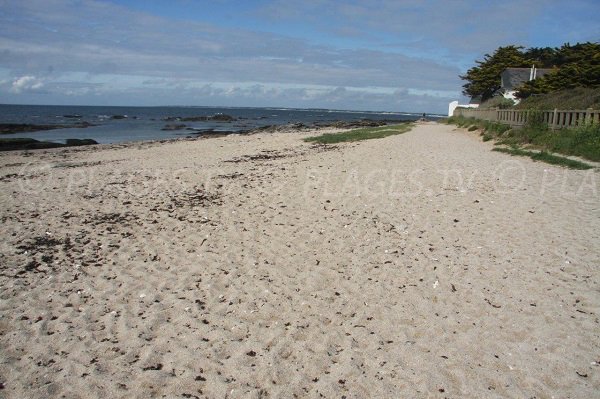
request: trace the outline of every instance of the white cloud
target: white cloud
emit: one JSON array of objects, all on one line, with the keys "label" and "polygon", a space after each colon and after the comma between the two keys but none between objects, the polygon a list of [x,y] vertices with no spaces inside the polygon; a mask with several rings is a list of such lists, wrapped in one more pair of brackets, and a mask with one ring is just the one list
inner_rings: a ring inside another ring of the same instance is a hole
[{"label": "white cloud", "polygon": [[[233,24],[217,26],[202,22],[203,14],[199,12],[174,18],[152,15],[106,1],[31,0],[16,2],[0,0],[0,72],[5,84],[0,84],[0,101],[8,101],[19,93],[24,102],[35,98],[35,93],[45,92],[44,101],[70,102],[64,96],[78,96],[78,101],[113,103],[121,101],[142,105],[154,100],[167,104],[212,105],[327,106],[404,111],[409,107],[441,112],[446,109],[447,100],[459,97],[462,83],[458,77],[465,64],[503,44],[524,37],[532,19],[547,9],[540,0],[525,2],[511,0],[501,3],[458,1],[410,2],[394,0],[309,0],[298,2],[271,0],[266,8],[247,12],[242,17],[254,21],[246,28]],[[180,1],[168,4],[175,11],[184,11]],[[213,2],[205,7],[219,7],[228,2]],[[294,24],[303,27],[296,31],[287,29]],[[298,38],[286,33],[297,32]]]},{"label": "white cloud", "polygon": [[[107,73],[150,76],[157,78],[177,77],[236,82],[253,81],[265,83],[294,83],[393,87],[411,82],[429,86],[444,85],[446,90],[452,88],[459,70],[428,60],[419,60],[396,53],[356,50],[317,45],[309,41],[276,34],[213,26],[197,22],[155,17],[110,4],[91,1],[76,2],[31,0],[10,4],[4,14],[0,14],[0,50],[4,53],[0,60],[0,66],[22,73],[38,75],[50,70],[60,73],[71,72]],[[430,71],[428,76],[421,75],[422,70]]]},{"label": "white cloud", "polygon": [[19,94],[26,91],[40,92],[44,87],[44,83],[39,79],[34,76],[26,75],[28,76],[23,76],[18,78],[13,81],[11,86],[10,91],[14,93]]}]

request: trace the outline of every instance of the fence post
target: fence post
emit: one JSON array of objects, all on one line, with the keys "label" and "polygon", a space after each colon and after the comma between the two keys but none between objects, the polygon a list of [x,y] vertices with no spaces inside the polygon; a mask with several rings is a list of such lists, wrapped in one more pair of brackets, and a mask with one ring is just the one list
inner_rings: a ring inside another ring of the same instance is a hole
[{"label": "fence post", "polygon": [[554,130],[556,129],[557,117],[557,108],[555,108],[553,112],[552,119],[551,129]]}]

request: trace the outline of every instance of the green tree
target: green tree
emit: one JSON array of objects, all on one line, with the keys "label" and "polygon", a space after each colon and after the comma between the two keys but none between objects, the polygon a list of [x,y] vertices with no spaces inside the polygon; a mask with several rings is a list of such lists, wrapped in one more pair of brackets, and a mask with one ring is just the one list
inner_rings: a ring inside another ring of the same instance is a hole
[{"label": "green tree", "polygon": [[561,63],[558,54],[558,49],[550,47],[536,48],[528,48],[524,53],[524,55],[530,62],[529,66],[534,65],[538,68],[551,68]]},{"label": "green tree", "polygon": [[526,67],[531,65],[531,60],[521,51],[524,47],[511,45],[512,46],[500,47],[491,55],[486,54],[483,61],[476,61],[477,66],[468,70],[466,74],[459,77],[468,82],[463,85],[463,94],[473,97],[476,96],[481,96],[483,101],[491,98],[496,91],[501,88],[501,74],[504,69],[511,67]]},{"label": "green tree", "polygon": [[541,94],[578,87],[587,87],[589,88],[600,87],[600,43],[579,43],[573,46],[567,43],[555,51],[554,65],[556,66],[552,72],[538,79],[527,82],[521,87],[517,93],[518,98],[525,98],[535,94]]}]

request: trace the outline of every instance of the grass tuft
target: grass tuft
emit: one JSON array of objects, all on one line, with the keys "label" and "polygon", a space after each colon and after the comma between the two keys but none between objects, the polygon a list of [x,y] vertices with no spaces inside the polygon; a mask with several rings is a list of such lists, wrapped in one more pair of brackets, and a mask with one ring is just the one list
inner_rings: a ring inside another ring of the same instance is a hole
[{"label": "grass tuft", "polygon": [[499,147],[492,150],[495,151],[505,153],[516,156],[522,156],[529,157],[535,161],[539,161],[555,165],[564,166],[571,169],[585,170],[593,168],[591,165],[578,161],[548,153],[549,152],[543,151],[539,152],[524,150],[520,148],[503,148]]},{"label": "grass tuft", "polygon": [[485,121],[473,118],[468,118],[460,116],[453,116],[446,119],[444,123],[450,124],[454,124],[462,128],[468,128],[469,131],[473,131],[478,129],[495,134],[501,134],[509,130],[510,126],[501,123]]},{"label": "grass tuft", "polygon": [[[514,148],[524,146],[530,147],[539,150],[543,153],[557,153],[565,155],[581,157],[596,162],[600,162],[600,124],[590,124],[573,128],[554,130],[549,129],[547,125],[543,123],[536,113],[532,112],[529,122],[524,127],[511,129],[508,125],[458,116],[448,118],[448,122],[471,130],[472,126],[478,126],[483,132],[483,141],[495,140],[497,144],[507,145]],[[549,164],[553,162],[548,160]]]},{"label": "grass tuft", "polygon": [[325,144],[335,144],[343,142],[351,142],[372,139],[384,138],[390,136],[405,133],[411,130],[414,124],[410,123],[402,123],[404,124],[384,126],[371,128],[364,128],[338,133],[328,133],[317,136],[305,138],[304,141]]},{"label": "grass tuft", "polygon": [[504,137],[499,140],[499,144],[514,145],[528,144],[545,151],[560,153],[566,155],[579,156],[596,162],[600,162],[600,125],[597,124],[553,131],[544,126],[525,126],[520,129],[513,129]]}]

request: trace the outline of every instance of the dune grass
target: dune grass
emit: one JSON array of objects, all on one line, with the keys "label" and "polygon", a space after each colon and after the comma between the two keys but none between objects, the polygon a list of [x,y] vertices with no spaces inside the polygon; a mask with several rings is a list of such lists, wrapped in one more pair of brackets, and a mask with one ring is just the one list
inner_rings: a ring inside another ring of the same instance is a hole
[{"label": "dune grass", "polygon": [[600,162],[600,125],[595,124],[566,129],[562,129],[553,131],[544,125],[527,125],[520,129],[512,129],[504,135],[497,138],[499,144],[504,144],[512,146],[517,145],[529,145],[538,149],[562,154],[582,157],[591,161]]},{"label": "dune grass", "polygon": [[557,108],[562,110],[569,109],[575,110],[577,109],[584,110],[589,108],[596,109],[600,109],[600,87],[591,88],[577,87],[575,88],[557,91],[545,94],[531,96],[525,99],[515,106],[516,109],[527,109],[550,110]]},{"label": "dune grass", "polygon": [[[524,126],[520,128],[511,128],[504,124],[463,117],[449,117],[446,123],[454,124],[472,131],[475,127],[481,131],[483,141],[495,140],[495,144],[506,145],[512,147],[508,149],[498,149],[498,151],[506,152],[516,155],[530,156],[536,160],[569,167],[578,168],[574,161],[550,153],[556,153],[564,155],[580,157],[591,161],[600,162],[600,125],[593,124],[572,128],[556,130],[549,129],[547,125],[539,121],[534,114],[530,121]],[[533,152],[519,149],[522,147],[533,148],[541,152]],[[581,162],[582,165],[591,166]],[[524,154],[518,154],[521,150]]]},{"label": "dune grass", "polygon": [[551,154],[545,151],[540,152],[524,150],[520,148],[511,148],[497,147],[492,150],[495,151],[505,153],[516,156],[524,156],[529,157],[533,160],[566,167],[572,169],[585,170],[593,168],[591,165],[575,160]]},{"label": "dune grass", "polygon": [[352,142],[371,139],[383,138],[394,135],[405,133],[411,130],[414,125],[415,124],[406,122],[401,124],[369,128],[363,128],[337,133],[327,133],[317,136],[305,138],[304,141],[325,144],[335,144],[345,142]]},{"label": "dune grass", "polygon": [[468,118],[460,116],[453,116],[446,119],[444,123],[450,124],[454,124],[460,127],[467,128],[471,131],[479,129],[483,131],[484,133],[488,133],[496,135],[500,135],[511,129],[509,125],[497,122],[486,121],[478,119],[472,118]]}]

